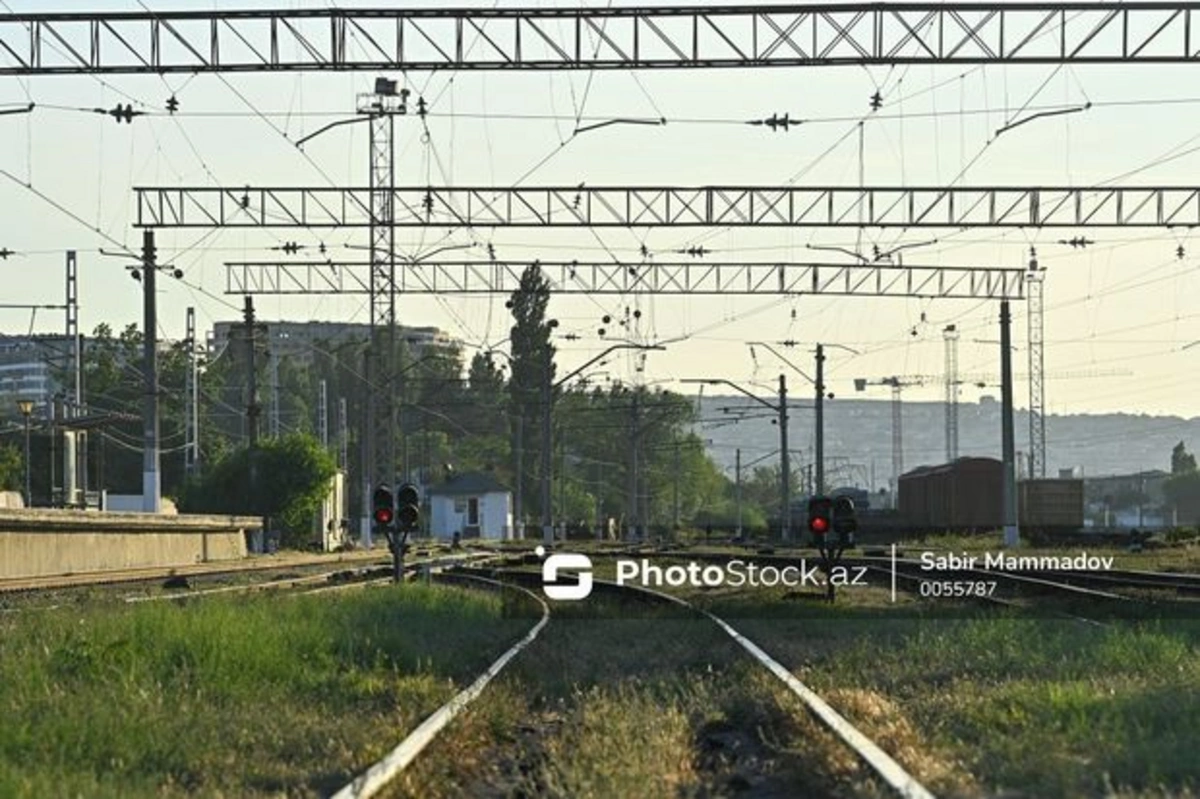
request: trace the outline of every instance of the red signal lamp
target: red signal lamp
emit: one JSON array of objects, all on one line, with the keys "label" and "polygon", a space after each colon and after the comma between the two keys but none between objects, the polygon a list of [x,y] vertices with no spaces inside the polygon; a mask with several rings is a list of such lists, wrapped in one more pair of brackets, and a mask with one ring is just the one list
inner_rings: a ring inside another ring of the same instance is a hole
[{"label": "red signal lamp", "polygon": [[377,508],[374,512],[374,521],[380,525],[390,525],[393,520],[393,511],[389,508]]},{"label": "red signal lamp", "polygon": [[810,531],[816,534],[825,534],[829,528],[829,522],[823,517],[818,516],[810,520]]}]

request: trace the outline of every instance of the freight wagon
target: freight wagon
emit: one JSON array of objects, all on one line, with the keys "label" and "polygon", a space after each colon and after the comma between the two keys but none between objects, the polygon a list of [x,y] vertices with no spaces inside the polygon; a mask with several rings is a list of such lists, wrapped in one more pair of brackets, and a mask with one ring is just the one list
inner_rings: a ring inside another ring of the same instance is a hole
[{"label": "freight wagon", "polygon": [[[898,524],[912,532],[986,532],[1003,527],[1003,465],[998,459],[980,457],[963,457],[951,463],[920,467],[900,476],[898,498]],[[1032,534],[1049,534],[1078,531],[1083,525],[1083,487],[1081,479],[1039,479],[1022,481],[1018,485],[1018,513],[1020,528]]]}]

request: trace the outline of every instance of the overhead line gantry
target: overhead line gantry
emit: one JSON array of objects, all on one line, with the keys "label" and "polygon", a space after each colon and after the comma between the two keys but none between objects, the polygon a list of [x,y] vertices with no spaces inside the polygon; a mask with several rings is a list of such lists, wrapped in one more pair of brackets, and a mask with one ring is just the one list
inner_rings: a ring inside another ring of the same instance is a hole
[{"label": "overhead line gantry", "polygon": [[994,2],[978,3],[814,3],[612,8],[210,10],[7,14],[0,17],[0,75],[389,70],[569,70],[907,64],[1192,63],[1200,58],[1200,2]]},{"label": "overhead line gantry", "polygon": [[[925,187],[885,186],[661,186],[427,187],[395,186],[392,197],[395,227],[713,227],[903,228],[1192,227],[1200,225],[1200,186],[947,186]],[[258,187],[135,187],[137,228],[281,227],[372,227],[372,188],[262,186]]]}]

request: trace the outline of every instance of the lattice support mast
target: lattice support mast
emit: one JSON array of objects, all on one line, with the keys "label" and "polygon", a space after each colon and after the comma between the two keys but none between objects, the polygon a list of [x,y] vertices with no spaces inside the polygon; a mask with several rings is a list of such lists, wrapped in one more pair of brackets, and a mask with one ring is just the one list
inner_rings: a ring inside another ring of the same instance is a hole
[{"label": "lattice support mast", "polygon": [[1044,332],[1044,271],[1039,269],[1036,258],[1031,258],[1029,274],[1026,279],[1028,288],[1027,307],[1028,333],[1029,413],[1029,477],[1043,479],[1046,475],[1045,395]]},{"label": "lattice support mast", "polygon": [[198,352],[196,334],[195,307],[187,307],[186,312],[186,323],[185,344],[187,355],[187,363],[185,371],[185,443],[184,448],[185,472],[189,477],[198,475],[199,470],[198,379]]},{"label": "lattice support mast", "polygon": [[394,82],[382,79],[376,81],[376,93],[358,96],[358,113],[368,115],[370,128],[369,159],[370,188],[369,197],[370,293],[370,340],[367,377],[369,382],[366,441],[369,485],[396,486],[396,475],[398,426],[396,368],[396,264],[395,241],[396,205],[394,134],[394,117],[407,111],[403,102],[409,92],[396,93]]},{"label": "lattice support mast", "polygon": [[943,331],[945,355],[944,386],[945,394],[945,453],[947,462],[953,462],[958,458],[959,452],[958,394],[960,381],[958,363],[958,346],[960,335],[955,325],[948,325]]}]

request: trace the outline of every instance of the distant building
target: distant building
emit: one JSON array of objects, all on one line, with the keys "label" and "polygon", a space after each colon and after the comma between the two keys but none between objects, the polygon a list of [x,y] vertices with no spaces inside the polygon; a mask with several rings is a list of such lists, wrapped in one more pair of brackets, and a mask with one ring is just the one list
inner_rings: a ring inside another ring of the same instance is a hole
[{"label": "distant building", "polygon": [[45,417],[55,394],[64,388],[55,379],[56,364],[61,371],[69,367],[73,347],[70,340],[64,334],[0,337],[0,409],[0,416],[9,417],[17,413],[16,400],[25,399],[33,400],[35,404],[34,416]]},{"label": "distant building", "polygon": [[430,534],[436,538],[449,539],[456,533],[465,538],[507,539],[513,536],[512,493],[491,476],[483,473],[464,473],[450,477],[445,483],[430,488],[427,492],[430,505]]},{"label": "distant building", "polygon": [[1167,503],[1163,488],[1165,481],[1171,476],[1168,472],[1155,469],[1129,474],[1084,478],[1086,517],[1092,526],[1108,528],[1155,528],[1170,524],[1173,515]]},{"label": "distant building", "polygon": [[[333,347],[352,342],[365,342],[369,337],[370,325],[363,323],[279,320],[258,322],[265,331],[265,339],[271,352],[305,364],[311,362],[319,347]],[[446,349],[459,347],[461,342],[435,327],[413,327],[397,325],[397,340],[406,343],[414,355],[421,356],[433,349]],[[240,341],[242,321],[222,321],[215,322],[209,342],[209,349],[214,355],[224,350],[231,340]]]}]

